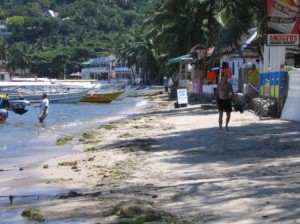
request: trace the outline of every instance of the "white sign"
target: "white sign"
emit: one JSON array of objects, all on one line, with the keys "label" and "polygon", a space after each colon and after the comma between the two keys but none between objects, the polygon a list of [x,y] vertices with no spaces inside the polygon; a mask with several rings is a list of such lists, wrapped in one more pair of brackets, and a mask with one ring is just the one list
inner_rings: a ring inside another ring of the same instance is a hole
[{"label": "white sign", "polygon": [[178,104],[186,104],[188,103],[187,90],[185,89],[177,89],[177,94]]},{"label": "white sign", "polygon": [[284,45],[293,45],[298,46],[299,44],[299,35],[297,34],[268,34],[267,37],[267,44],[270,45],[275,45],[279,46]]}]

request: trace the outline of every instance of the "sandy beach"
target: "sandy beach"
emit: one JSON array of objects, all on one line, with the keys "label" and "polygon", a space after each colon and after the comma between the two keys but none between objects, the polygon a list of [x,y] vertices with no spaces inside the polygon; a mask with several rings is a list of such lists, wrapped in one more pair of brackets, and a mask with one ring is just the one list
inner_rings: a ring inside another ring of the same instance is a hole
[{"label": "sandy beach", "polygon": [[41,186],[51,189],[65,189],[65,193],[27,205],[39,209],[47,223],[99,223],[103,224],[116,223],[198,223],[229,224],[280,223],[295,224],[300,222],[300,174],[299,170],[300,158],[299,154],[300,130],[299,123],[272,119],[260,120],[252,111],[233,112],[228,132],[224,131],[220,133],[218,129],[218,112],[213,105],[196,104],[174,109],[174,102],[168,100],[167,93],[146,97],[157,104],[152,110],[127,119],[111,122],[94,129],[86,131],[72,140],[72,146],[74,142],[79,153],[52,159],[38,167],[32,167],[32,171],[42,177]]}]

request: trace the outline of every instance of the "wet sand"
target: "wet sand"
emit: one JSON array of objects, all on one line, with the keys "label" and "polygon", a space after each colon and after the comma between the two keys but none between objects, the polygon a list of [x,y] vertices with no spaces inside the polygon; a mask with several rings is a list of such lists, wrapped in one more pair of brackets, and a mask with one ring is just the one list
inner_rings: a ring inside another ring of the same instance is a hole
[{"label": "wet sand", "polygon": [[[35,167],[32,171],[43,177],[39,185],[48,188],[51,194],[74,191],[73,194],[67,194],[60,199],[54,196],[26,204],[22,204],[22,208],[29,207],[38,207],[48,223],[117,223],[121,221],[133,220],[150,211],[159,215],[155,223],[254,223],[300,223],[299,188],[300,184],[299,157],[300,128],[299,123],[272,119],[260,120],[250,111],[232,113],[229,132],[218,133],[218,111],[213,107],[205,107],[201,104],[174,109],[173,102],[168,102],[165,94],[150,98],[158,104],[153,110],[131,118],[112,122],[87,131],[72,141],[79,153],[52,159],[46,162],[47,168]],[[135,202],[135,214],[127,218],[117,209],[126,201]],[[22,202],[17,200],[15,207]]]}]

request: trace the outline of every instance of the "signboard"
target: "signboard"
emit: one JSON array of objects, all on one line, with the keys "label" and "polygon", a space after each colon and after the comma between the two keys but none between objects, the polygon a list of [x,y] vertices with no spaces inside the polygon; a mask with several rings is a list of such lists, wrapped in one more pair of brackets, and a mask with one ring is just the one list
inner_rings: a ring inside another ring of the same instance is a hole
[{"label": "signboard", "polygon": [[188,103],[187,90],[185,89],[177,89],[177,94],[178,104],[186,104]]},{"label": "signboard", "polygon": [[255,70],[248,70],[248,82],[256,86],[257,88],[259,84],[259,71]]},{"label": "signboard", "polygon": [[300,4],[298,0],[267,0],[267,45],[272,46],[298,46],[300,42],[299,39],[299,26],[300,22],[299,15],[299,11]]}]

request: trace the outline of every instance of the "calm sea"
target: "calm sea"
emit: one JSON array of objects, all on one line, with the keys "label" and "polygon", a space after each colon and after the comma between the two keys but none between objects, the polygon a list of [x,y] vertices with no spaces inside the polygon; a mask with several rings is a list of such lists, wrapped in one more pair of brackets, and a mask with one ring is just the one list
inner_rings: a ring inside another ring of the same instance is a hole
[{"label": "calm sea", "polygon": [[[23,172],[19,169],[43,162],[50,158],[75,152],[70,145],[61,147],[56,145],[56,140],[61,137],[68,136],[73,136],[81,133],[86,129],[96,127],[104,123],[130,116],[145,110],[149,105],[146,100],[130,97],[125,97],[121,100],[116,100],[109,104],[96,104],[88,103],[66,104],[50,104],[48,116],[43,124],[39,123],[36,109],[32,106],[27,107],[28,112],[22,115],[20,115],[10,112],[9,117],[6,121],[0,124],[0,195],[8,195],[20,193],[17,186],[17,178],[23,178]],[[0,197],[0,207],[2,201]]]},{"label": "calm sea", "polygon": [[[59,137],[71,135],[79,132],[85,128],[95,126],[99,124],[127,116],[138,112],[138,110],[147,103],[139,101],[135,98],[129,97],[125,97],[124,99],[114,101],[109,104],[96,104],[88,103],[66,104],[51,104],[49,108],[49,114],[44,123],[42,124],[38,122],[38,114],[39,110],[32,106],[27,107],[27,113],[20,115],[10,112],[9,117],[5,122],[0,123],[0,169],[4,169],[8,164],[10,165],[22,163],[26,157],[32,157],[36,158],[43,157],[48,152],[43,147],[49,145],[49,137],[56,139]],[[48,142],[45,146],[43,141]]]},{"label": "calm sea", "polygon": [[[65,192],[67,189],[51,189],[39,184],[39,175],[29,171],[31,166],[42,166],[44,162],[51,158],[76,152],[73,148],[71,143],[64,146],[56,146],[56,140],[61,137],[68,136],[74,136],[83,133],[86,129],[99,127],[101,124],[135,115],[145,111],[153,105],[144,99],[131,97],[123,97],[123,99],[114,101],[109,104],[96,104],[88,103],[66,104],[50,104],[48,116],[43,124],[38,122],[38,112],[33,106],[29,106],[27,113],[20,115],[10,112],[9,117],[6,121],[0,124],[0,224],[13,223],[20,224],[28,222],[20,215],[25,208],[37,205],[34,203],[41,203],[59,192]],[[40,199],[28,197],[16,197],[11,206],[8,198],[9,195],[40,195]],[[56,221],[46,223],[56,224],[65,222]]]}]

